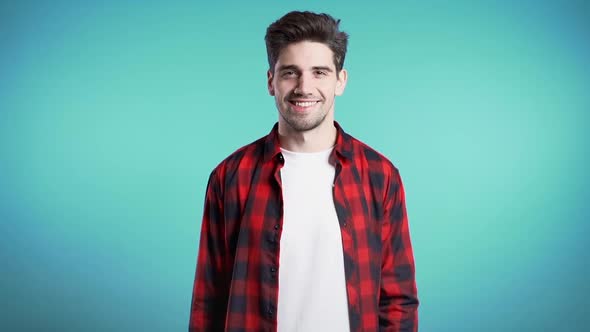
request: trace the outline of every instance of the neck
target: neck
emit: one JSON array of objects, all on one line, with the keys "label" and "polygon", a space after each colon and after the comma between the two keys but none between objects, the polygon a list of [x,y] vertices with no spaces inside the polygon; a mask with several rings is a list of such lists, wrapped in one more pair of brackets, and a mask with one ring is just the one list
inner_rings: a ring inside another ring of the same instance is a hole
[{"label": "neck", "polygon": [[336,141],[337,131],[332,119],[327,118],[317,127],[307,131],[295,131],[287,125],[283,125],[279,121],[279,137],[281,147],[287,150],[295,152],[319,152],[328,149],[334,145]]}]

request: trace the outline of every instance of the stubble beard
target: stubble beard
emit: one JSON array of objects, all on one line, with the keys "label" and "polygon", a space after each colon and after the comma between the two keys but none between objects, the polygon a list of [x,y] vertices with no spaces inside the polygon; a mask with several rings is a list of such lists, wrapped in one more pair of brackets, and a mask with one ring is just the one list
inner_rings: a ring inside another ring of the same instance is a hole
[{"label": "stubble beard", "polygon": [[291,128],[297,132],[303,132],[315,129],[323,123],[327,116],[329,112],[324,112],[321,108],[314,111],[319,113],[317,114],[306,114],[304,115],[291,110],[289,108],[279,112],[282,118]]}]

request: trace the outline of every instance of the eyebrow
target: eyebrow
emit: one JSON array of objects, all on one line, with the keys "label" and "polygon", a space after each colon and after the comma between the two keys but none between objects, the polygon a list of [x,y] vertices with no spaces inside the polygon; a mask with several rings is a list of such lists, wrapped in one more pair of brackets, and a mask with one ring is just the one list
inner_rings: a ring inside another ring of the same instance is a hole
[{"label": "eyebrow", "polygon": [[324,66],[313,66],[312,69],[315,70],[321,70],[329,72],[333,72],[333,71],[330,67]]},{"label": "eyebrow", "polygon": [[[282,65],[276,70],[279,72],[286,70],[288,70],[301,71],[301,70],[298,66],[294,65]],[[314,66],[313,65],[312,70],[323,70],[329,72],[333,72],[333,71],[330,67],[324,66]]]}]

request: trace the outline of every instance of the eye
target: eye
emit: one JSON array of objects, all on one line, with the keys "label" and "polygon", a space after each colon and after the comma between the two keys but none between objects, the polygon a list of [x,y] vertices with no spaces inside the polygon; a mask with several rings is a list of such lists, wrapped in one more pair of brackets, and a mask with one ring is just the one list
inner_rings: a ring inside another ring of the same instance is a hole
[{"label": "eye", "polygon": [[326,76],[327,74],[327,72],[323,70],[315,70],[314,73],[316,76]]},{"label": "eye", "polygon": [[296,75],[295,71],[291,70],[286,70],[281,73],[281,75],[282,77],[287,78],[291,77],[295,77]]}]

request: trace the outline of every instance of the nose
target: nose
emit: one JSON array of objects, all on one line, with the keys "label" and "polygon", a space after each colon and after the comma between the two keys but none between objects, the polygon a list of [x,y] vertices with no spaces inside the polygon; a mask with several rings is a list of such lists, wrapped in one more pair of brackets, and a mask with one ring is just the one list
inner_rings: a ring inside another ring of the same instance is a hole
[{"label": "nose", "polygon": [[305,95],[312,94],[312,79],[314,79],[305,73],[304,73],[299,77],[295,91],[296,94]]}]

